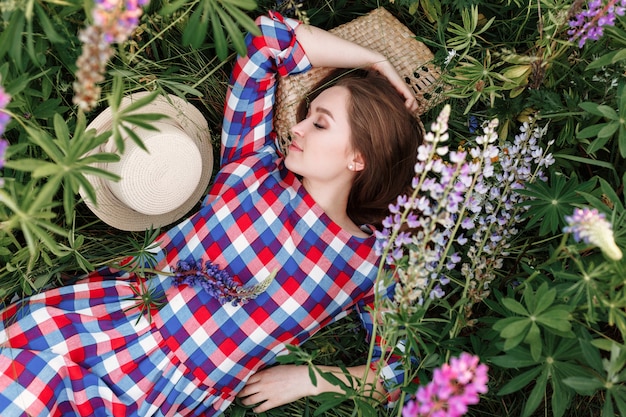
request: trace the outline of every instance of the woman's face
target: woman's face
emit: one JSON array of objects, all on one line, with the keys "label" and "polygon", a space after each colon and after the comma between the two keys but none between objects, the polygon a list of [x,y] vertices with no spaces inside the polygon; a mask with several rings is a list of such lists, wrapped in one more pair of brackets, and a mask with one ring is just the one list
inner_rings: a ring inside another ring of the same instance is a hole
[{"label": "woman's face", "polygon": [[325,90],[311,102],[306,118],[291,128],[292,138],[285,161],[285,165],[288,169],[310,181],[315,180],[328,181],[336,178],[341,175],[351,175],[349,166],[352,165],[354,170],[356,153],[353,149],[350,141],[351,133],[347,108],[349,97],[349,92],[345,87],[335,86]]}]

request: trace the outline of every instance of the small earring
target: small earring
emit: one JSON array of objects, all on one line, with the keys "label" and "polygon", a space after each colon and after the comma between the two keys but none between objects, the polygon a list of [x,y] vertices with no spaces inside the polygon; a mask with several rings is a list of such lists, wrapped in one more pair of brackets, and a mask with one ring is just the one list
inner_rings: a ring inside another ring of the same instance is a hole
[{"label": "small earring", "polygon": [[351,163],[348,168],[350,168],[348,169],[352,171],[354,168],[354,167]]}]

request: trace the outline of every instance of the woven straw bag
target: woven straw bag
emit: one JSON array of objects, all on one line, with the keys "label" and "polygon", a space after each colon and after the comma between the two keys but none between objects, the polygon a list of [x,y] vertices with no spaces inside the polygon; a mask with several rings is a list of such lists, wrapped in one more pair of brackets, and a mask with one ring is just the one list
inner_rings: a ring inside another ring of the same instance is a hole
[{"label": "woven straw bag", "polygon": [[[416,116],[422,114],[441,100],[437,95],[439,72],[432,64],[433,54],[424,44],[416,40],[414,34],[385,9],[382,7],[328,31],[340,37],[381,53],[390,61],[414,92],[419,105]],[[290,141],[290,128],[297,123],[296,115],[299,104],[315,86],[334,69],[316,67],[305,73],[286,77],[279,77],[277,88],[274,119],[274,128],[277,133],[279,146],[284,152]]]}]

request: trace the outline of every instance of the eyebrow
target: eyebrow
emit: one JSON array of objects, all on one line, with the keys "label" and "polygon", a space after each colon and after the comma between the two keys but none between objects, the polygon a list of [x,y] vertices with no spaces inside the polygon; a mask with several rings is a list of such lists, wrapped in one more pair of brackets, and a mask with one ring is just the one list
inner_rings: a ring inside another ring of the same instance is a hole
[{"label": "eyebrow", "polygon": [[324,107],[316,106],[315,109],[318,112],[328,115],[333,121],[335,120],[331,111]]}]

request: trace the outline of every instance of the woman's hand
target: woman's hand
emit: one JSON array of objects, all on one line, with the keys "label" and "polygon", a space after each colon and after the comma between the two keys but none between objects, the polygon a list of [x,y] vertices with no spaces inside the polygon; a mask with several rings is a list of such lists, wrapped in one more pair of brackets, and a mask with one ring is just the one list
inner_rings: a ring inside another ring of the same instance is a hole
[{"label": "woman's hand", "polygon": [[331,33],[310,25],[299,25],[295,31],[297,40],[305,51],[308,58],[313,66],[336,68],[372,68],[388,79],[405,100],[405,105],[412,113],[417,110],[418,104],[411,90],[388,60],[382,54],[341,38]]},{"label": "woman's hand", "polygon": [[316,395],[317,391],[310,379],[307,366],[287,365],[278,365],[261,370],[250,377],[246,385],[237,396],[243,398],[242,403],[247,406],[251,406],[258,404],[252,409],[256,413],[263,412],[275,407],[295,401],[306,396]]},{"label": "woman's hand", "polygon": [[413,92],[408,85],[399,75],[395,69],[387,59],[373,63],[371,68],[378,72],[390,81],[390,82],[402,96],[405,100],[405,105],[407,109],[413,113],[417,111],[418,107],[418,103]]},{"label": "woman's hand", "polygon": [[[300,365],[278,365],[260,371],[251,376],[246,385],[237,396],[243,398],[242,403],[247,406],[253,406],[258,403],[253,409],[256,414],[297,400],[304,397],[318,395],[325,392],[343,392],[340,387],[329,382],[318,373],[316,386],[311,382],[308,366]],[[386,398],[385,391],[380,381],[377,380],[374,372],[370,370],[367,374],[367,386],[373,399],[382,401]],[[361,383],[368,366],[362,365],[346,368],[351,375],[350,379],[355,379]],[[351,386],[353,381],[348,379],[339,367],[319,366],[320,372],[331,372],[346,383]]]}]

